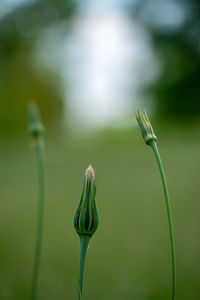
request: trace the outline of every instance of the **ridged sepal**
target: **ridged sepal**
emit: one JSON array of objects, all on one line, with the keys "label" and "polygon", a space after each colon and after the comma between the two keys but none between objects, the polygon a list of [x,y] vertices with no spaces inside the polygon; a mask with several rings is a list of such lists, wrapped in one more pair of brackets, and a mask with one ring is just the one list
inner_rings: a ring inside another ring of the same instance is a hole
[{"label": "ridged sepal", "polygon": [[90,165],[86,171],[86,173],[84,179],[83,187],[81,196],[80,201],[75,213],[74,218],[74,225],[76,232],[80,235],[87,235],[92,236],[96,230],[98,226],[98,212],[96,204],[96,187],[95,176],[93,168]]}]

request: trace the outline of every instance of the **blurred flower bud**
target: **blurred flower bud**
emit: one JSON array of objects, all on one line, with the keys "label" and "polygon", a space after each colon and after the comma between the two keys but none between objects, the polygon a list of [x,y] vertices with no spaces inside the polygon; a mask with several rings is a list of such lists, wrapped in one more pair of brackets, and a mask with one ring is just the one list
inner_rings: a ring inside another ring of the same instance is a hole
[{"label": "blurred flower bud", "polygon": [[35,137],[38,135],[42,134],[44,131],[44,127],[41,120],[40,115],[40,114],[37,103],[35,101],[31,100],[28,102],[28,106],[29,122],[29,131],[32,136]]},{"label": "blurred flower bud", "polygon": [[97,210],[95,197],[96,195],[96,191],[95,174],[93,169],[91,165],[90,165],[86,171],[84,181],[81,197],[80,202],[74,216],[74,226],[77,233],[81,236],[81,235],[85,235],[92,236],[96,230],[98,226],[98,212]]},{"label": "blurred flower bud", "polygon": [[141,131],[141,132],[146,144],[149,145],[149,144],[152,140],[156,141],[157,139],[156,135],[155,135],[152,127],[148,118],[147,113],[143,114],[141,112],[137,111],[136,114],[136,120]]}]

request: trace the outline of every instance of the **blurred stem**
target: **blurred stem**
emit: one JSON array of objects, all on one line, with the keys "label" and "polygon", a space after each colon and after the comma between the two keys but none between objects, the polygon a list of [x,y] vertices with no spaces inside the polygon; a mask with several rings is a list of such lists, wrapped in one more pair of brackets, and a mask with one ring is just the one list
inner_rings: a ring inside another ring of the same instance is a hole
[{"label": "blurred stem", "polygon": [[44,207],[44,192],[45,194],[44,179],[45,175],[44,174],[44,150],[43,139],[41,135],[37,135],[35,138],[36,145],[36,149],[38,164],[38,181],[39,185],[38,204],[38,211],[37,230],[36,235],[35,254],[34,261],[32,278],[31,295],[31,300],[36,300],[37,296],[37,292],[39,273],[40,263],[41,253],[42,243],[43,229]]},{"label": "blurred stem", "polygon": [[171,299],[173,300],[175,299],[176,285],[176,267],[175,248],[174,237],[173,226],[171,209],[169,199],[168,191],[164,169],[162,163],[157,145],[155,141],[153,139],[149,144],[153,151],[155,155],[159,170],[162,182],[164,193],[168,219],[169,229],[170,240],[171,248],[172,269],[172,286]]},{"label": "blurred stem", "polygon": [[80,259],[79,276],[79,286],[78,291],[79,289],[78,296],[78,300],[82,300],[83,290],[83,283],[85,267],[86,257],[88,247],[90,240],[90,236],[88,235],[80,235]]}]

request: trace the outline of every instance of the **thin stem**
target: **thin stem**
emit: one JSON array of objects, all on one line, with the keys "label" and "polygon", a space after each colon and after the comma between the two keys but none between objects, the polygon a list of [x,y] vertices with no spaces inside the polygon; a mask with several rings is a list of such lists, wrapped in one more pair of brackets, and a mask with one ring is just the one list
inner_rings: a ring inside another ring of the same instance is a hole
[{"label": "thin stem", "polygon": [[79,279],[78,296],[78,300],[82,300],[83,290],[83,284],[84,274],[86,258],[87,251],[90,240],[90,236],[88,235],[81,235],[80,238],[80,260],[79,275]]},{"label": "thin stem", "polygon": [[42,137],[39,135],[35,138],[36,144],[36,148],[38,164],[38,181],[39,185],[38,204],[38,211],[37,230],[36,235],[35,254],[34,261],[32,278],[31,295],[31,300],[36,300],[37,296],[37,291],[39,274],[40,262],[41,254],[42,242],[43,230],[44,208],[44,196],[45,192],[44,181],[44,152],[43,141]]},{"label": "thin stem", "polygon": [[171,250],[172,268],[172,284],[171,299],[173,300],[175,299],[176,285],[176,265],[175,248],[174,237],[173,226],[171,209],[169,200],[168,191],[165,174],[157,145],[155,141],[151,141],[149,145],[150,145],[155,155],[158,166],[160,173],[161,178],[163,186],[164,193],[166,206],[168,219],[169,228],[169,232],[171,245]]}]

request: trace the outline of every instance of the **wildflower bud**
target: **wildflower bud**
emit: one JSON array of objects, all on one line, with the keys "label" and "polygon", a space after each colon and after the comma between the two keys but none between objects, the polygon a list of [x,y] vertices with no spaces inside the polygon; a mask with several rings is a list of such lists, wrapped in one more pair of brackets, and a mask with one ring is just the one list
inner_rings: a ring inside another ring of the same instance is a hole
[{"label": "wildflower bud", "polygon": [[43,133],[44,129],[40,116],[40,114],[37,103],[35,101],[31,100],[28,103],[29,122],[29,131],[32,136],[35,137]]},{"label": "wildflower bud", "polygon": [[86,171],[84,179],[84,182],[81,197],[80,202],[74,216],[74,226],[76,231],[80,236],[83,235],[87,235],[91,237],[94,233],[96,230],[98,226],[98,213],[95,200],[96,192],[95,174],[93,169],[91,165],[90,165]]},{"label": "wildflower bud", "polygon": [[155,135],[152,127],[148,118],[147,113],[143,114],[141,112],[137,111],[136,114],[136,120],[140,129],[146,144],[149,145],[149,144],[152,140],[156,141],[157,139],[156,135]]}]

